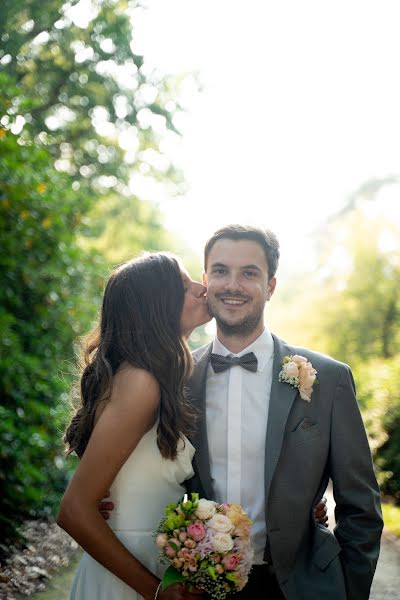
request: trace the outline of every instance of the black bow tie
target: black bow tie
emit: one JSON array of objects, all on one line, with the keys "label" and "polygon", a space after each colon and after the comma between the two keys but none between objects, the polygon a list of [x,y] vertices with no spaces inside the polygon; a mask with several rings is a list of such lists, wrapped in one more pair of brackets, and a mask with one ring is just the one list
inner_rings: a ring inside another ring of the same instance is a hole
[{"label": "black bow tie", "polygon": [[239,365],[249,371],[253,372],[257,371],[258,362],[257,358],[253,352],[250,352],[240,357],[236,357],[224,356],[217,354],[211,353],[210,358],[211,365],[215,373],[219,373],[224,371],[235,365]]}]

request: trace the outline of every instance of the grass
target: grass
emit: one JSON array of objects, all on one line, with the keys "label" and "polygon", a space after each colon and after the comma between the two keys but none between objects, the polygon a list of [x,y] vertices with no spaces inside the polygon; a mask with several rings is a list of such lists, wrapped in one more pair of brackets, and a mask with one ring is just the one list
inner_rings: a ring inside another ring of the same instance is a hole
[{"label": "grass", "polygon": [[400,538],[400,507],[392,505],[393,504],[382,503],[383,518],[386,529],[391,533]]}]

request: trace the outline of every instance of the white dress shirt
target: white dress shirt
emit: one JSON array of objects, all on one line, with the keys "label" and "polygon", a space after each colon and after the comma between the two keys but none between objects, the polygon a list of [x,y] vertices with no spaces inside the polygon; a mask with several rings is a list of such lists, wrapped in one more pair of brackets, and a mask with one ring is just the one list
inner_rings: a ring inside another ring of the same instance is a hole
[{"label": "white dress shirt", "polygon": [[258,360],[257,372],[252,373],[237,365],[221,373],[214,373],[210,363],[207,372],[206,397],[206,417],[212,482],[217,502],[239,502],[253,521],[252,537],[255,553],[254,564],[262,564],[267,531],[265,520],[265,447],[272,374],[274,346],[272,336],[268,330],[264,329],[263,333],[250,345],[238,354],[233,354],[215,337],[212,352],[223,355],[240,356],[253,351]]}]

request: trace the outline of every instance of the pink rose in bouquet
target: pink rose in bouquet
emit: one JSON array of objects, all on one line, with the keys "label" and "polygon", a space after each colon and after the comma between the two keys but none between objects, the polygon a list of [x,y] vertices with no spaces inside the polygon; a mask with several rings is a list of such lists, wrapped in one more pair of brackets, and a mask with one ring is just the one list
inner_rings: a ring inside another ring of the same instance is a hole
[{"label": "pink rose in bouquet", "polygon": [[190,523],[187,527],[186,533],[189,538],[193,539],[196,543],[203,539],[206,535],[206,531],[204,525],[199,521],[197,521],[193,523]]},{"label": "pink rose in bouquet", "polygon": [[218,504],[203,498],[199,499],[198,494],[192,494],[189,501],[186,496],[183,501],[166,506],[166,515],[162,518],[154,535],[155,541],[160,550],[160,561],[169,565],[162,580],[162,589],[173,583],[180,581],[192,586],[206,590],[213,600],[224,600],[230,593],[242,591],[247,582],[254,554],[250,539],[251,521],[241,506],[233,503]]}]

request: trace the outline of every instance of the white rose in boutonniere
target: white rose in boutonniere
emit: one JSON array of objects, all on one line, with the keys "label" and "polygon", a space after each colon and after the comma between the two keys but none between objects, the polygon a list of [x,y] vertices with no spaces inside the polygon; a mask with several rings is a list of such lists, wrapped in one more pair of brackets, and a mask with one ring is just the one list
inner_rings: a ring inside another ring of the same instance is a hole
[{"label": "white rose in boutonniere", "polygon": [[285,356],[282,365],[282,369],[279,374],[279,381],[287,383],[298,389],[301,397],[305,401],[310,402],[314,383],[319,383],[316,379],[317,371],[313,368],[311,363],[307,361],[307,359],[298,355],[291,356]]}]

